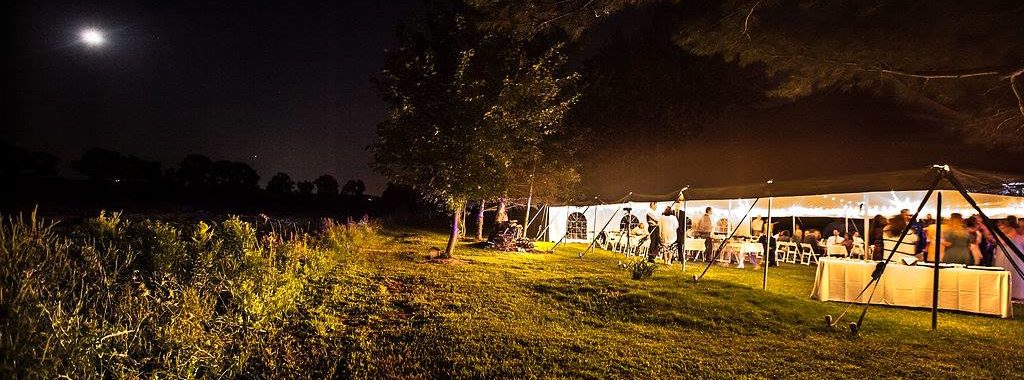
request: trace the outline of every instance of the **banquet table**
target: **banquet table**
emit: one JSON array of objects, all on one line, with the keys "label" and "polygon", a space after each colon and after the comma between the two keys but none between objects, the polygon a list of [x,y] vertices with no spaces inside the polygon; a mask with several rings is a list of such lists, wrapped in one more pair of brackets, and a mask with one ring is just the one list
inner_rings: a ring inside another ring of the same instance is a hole
[{"label": "banquet table", "polygon": [[[1010,273],[1001,269],[974,269],[960,266],[939,268],[939,308],[1008,318],[1012,316]],[[867,299],[870,289],[857,301],[857,296],[869,281],[877,262],[835,258],[823,258],[819,260],[811,297],[823,301],[862,302]],[[912,307],[932,308],[933,267],[889,264],[886,269],[871,300],[871,304],[879,304]]]},{"label": "banquet table", "polygon": [[734,257],[738,263],[736,268],[744,268],[744,260],[750,255],[759,255],[763,253],[763,246],[759,243],[734,241],[726,245],[722,252],[722,256],[719,261],[729,263]]}]

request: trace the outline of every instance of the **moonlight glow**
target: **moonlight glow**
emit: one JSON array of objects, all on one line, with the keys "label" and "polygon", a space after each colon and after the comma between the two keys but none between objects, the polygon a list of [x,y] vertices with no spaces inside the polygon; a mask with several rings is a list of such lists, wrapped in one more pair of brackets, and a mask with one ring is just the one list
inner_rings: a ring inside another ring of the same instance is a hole
[{"label": "moonlight glow", "polygon": [[100,46],[105,44],[106,40],[105,36],[100,30],[93,28],[88,28],[81,31],[79,35],[81,41],[88,46]]}]

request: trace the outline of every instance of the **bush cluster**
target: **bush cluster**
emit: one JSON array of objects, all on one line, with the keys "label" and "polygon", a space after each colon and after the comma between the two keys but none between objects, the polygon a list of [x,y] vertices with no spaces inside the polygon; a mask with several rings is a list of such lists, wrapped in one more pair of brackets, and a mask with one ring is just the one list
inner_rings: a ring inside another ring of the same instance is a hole
[{"label": "bush cluster", "polygon": [[647,259],[638,258],[626,264],[627,269],[630,271],[632,279],[637,280],[645,279],[651,277],[657,268],[657,264],[646,260]]},{"label": "bush cluster", "polygon": [[377,236],[376,228],[369,221],[342,223],[326,220],[322,229],[311,231],[272,229],[260,232],[253,224],[234,217],[219,222],[177,226],[157,220],[127,221],[119,213],[104,213],[76,227],[55,229],[55,224],[37,220],[36,215],[3,218],[0,239],[0,378],[198,378],[329,377],[347,372],[345,360],[338,360],[344,347],[330,342],[346,337],[349,302],[365,295],[330,278],[333,272],[341,270],[355,249]]}]

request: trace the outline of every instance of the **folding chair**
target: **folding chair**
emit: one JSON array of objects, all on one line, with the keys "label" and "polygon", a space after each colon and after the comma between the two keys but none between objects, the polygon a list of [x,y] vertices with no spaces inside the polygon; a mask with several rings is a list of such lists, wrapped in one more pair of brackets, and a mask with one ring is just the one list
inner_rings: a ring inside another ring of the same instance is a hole
[{"label": "folding chair", "polygon": [[800,243],[801,263],[805,265],[810,265],[813,261],[816,265],[818,260],[816,254],[813,249],[811,245],[807,243]]},{"label": "folding chair", "polygon": [[799,252],[799,248],[796,242],[785,242],[785,262],[795,264],[798,262]]}]

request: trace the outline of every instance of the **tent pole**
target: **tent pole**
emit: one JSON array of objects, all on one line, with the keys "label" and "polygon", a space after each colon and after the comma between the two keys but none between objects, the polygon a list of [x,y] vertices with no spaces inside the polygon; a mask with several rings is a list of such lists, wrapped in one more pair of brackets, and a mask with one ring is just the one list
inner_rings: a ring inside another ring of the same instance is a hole
[{"label": "tent pole", "polygon": [[937,318],[939,286],[939,271],[941,259],[941,246],[942,236],[941,232],[942,216],[942,193],[940,190],[937,195],[936,213],[935,244],[935,249],[933,277],[932,307],[931,328],[933,331],[937,329]]},{"label": "tent pole", "polygon": [[862,234],[863,245],[862,250],[862,259],[866,261],[868,258],[869,237],[868,233],[869,223],[868,198],[868,194],[864,192],[863,199],[862,207],[863,213],[863,224],[864,226]]},{"label": "tent pole", "polygon": [[763,290],[767,290],[768,271],[768,267],[771,261],[769,257],[770,253],[774,247],[772,240],[773,233],[772,222],[772,209],[773,197],[769,197],[768,200],[767,223],[768,223],[767,228],[762,228],[763,231],[766,231],[766,239],[763,263]]},{"label": "tent pole", "polygon": [[685,273],[687,260],[686,245],[687,236],[686,235],[687,228],[686,205],[686,200],[684,197],[682,208],[681,231],[682,231],[681,242],[681,247],[680,251],[682,252],[681,257],[683,269]]},{"label": "tent pole", "polygon": [[729,199],[728,203],[729,211],[728,209],[727,220],[727,226],[728,230],[732,230],[733,229],[733,225],[732,221],[733,217],[733,203],[732,199]]},{"label": "tent pole", "polygon": [[844,206],[844,234],[849,234],[849,208],[848,206]]},{"label": "tent pole", "polygon": [[[624,208],[621,206],[616,209],[609,219],[601,229],[599,233],[595,230],[595,234],[590,245],[586,249],[586,250],[580,253],[579,256],[581,258],[586,254],[593,248],[595,247],[596,241],[600,233],[603,233],[611,222],[616,217],[618,212]],[[595,229],[597,223],[596,216],[596,208],[595,211]]]}]

